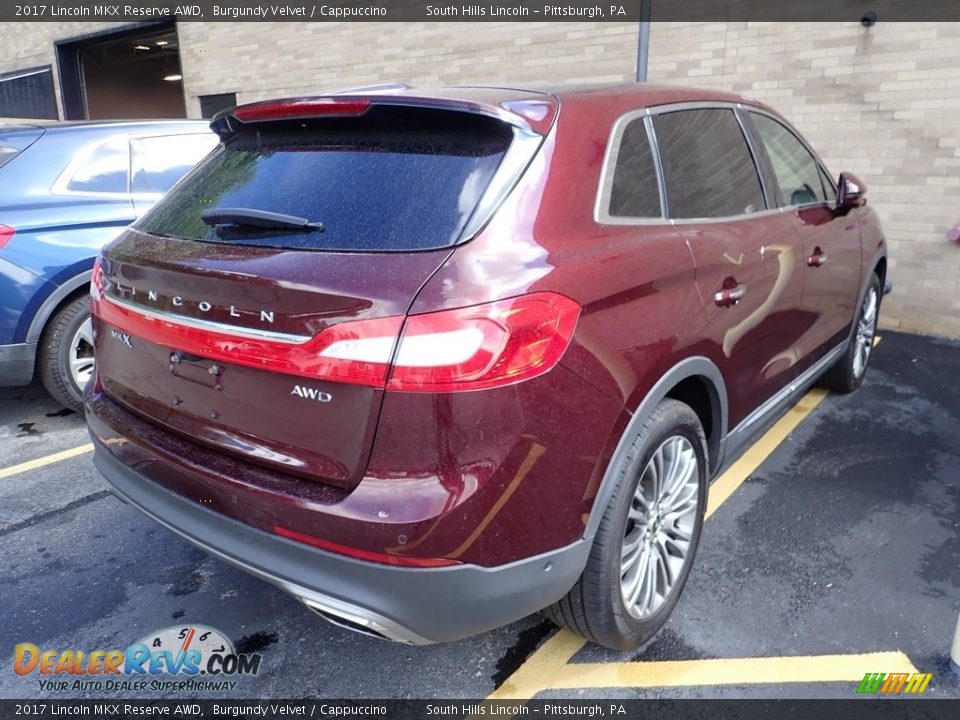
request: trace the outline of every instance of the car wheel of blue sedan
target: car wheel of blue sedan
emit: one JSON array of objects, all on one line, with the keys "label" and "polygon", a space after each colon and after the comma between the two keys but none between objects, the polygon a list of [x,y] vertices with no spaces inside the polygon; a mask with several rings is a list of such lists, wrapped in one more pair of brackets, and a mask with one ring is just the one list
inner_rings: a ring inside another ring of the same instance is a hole
[{"label": "car wheel of blue sedan", "polygon": [[82,393],[93,372],[94,366],[92,328],[89,311],[89,298],[85,295],[65,306],[55,314],[48,325],[43,337],[38,366],[41,381],[49,393],[63,406],[78,411],[82,410]]}]

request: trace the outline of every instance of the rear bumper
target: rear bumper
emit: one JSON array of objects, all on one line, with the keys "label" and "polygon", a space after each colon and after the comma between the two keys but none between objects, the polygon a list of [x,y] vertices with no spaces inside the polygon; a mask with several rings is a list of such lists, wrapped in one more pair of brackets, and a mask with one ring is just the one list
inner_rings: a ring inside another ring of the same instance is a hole
[{"label": "rear bumper", "polygon": [[37,346],[35,342],[9,345],[0,345],[0,387],[11,387],[27,385],[31,382],[34,374]]},{"label": "rear bumper", "polygon": [[424,644],[457,640],[516,621],[560,599],[578,579],[586,562],[590,544],[586,539],[541,555],[494,568],[467,565],[439,568],[404,568],[356,560],[272,535],[207,509],[168,490],[116,459],[94,434],[95,450],[94,462],[115,494],[180,536],[208,552],[287,591],[327,619],[351,629],[401,642]]}]

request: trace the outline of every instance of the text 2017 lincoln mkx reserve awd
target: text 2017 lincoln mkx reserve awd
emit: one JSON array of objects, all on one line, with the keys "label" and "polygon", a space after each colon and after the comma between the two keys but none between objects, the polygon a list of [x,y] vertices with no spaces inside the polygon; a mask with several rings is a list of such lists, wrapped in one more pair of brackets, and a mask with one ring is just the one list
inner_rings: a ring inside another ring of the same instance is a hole
[{"label": "text 2017 lincoln mkx reserve awd", "polygon": [[886,246],[876,214],[865,204],[864,185],[851,173],[834,178],[800,135],[770,107],[723,92],[638,85],[554,89],[448,88],[425,92],[401,86],[242,105],[213,118],[221,145],[142,218],[102,251],[91,286],[97,366],[85,398],[97,465],[116,494],[196,545],[286,590],[335,624],[411,644],[456,640],[539,612],[595,642],[615,649],[635,648],[653,637],[677,604],[699,543],[710,479],[817,378],[839,392],[856,390],[865,374],[886,277]]}]

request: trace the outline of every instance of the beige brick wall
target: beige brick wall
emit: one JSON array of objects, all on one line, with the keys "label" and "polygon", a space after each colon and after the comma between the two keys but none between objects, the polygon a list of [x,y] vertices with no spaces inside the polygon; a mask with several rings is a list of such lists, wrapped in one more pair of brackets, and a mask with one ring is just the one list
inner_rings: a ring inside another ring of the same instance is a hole
[{"label": "beige brick wall", "polygon": [[180,26],[181,54],[189,111],[199,112],[196,96],[237,90],[240,101],[364,84],[400,81],[418,85],[553,81],[623,82],[635,78],[638,30],[636,24],[552,23],[367,23],[293,25],[280,23],[188,23]]},{"label": "beige brick wall", "polygon": [[849,169],[866,181],[870,201],[882,219],[890,249],[889,278],[895,283],[895,292],[886,299],[882,319],[886,327],[960,337],[960,247],[945,242],[945,233],[960,217],[960,23],[926,24],[886,23],[866,29],[856,23],[769,24],[767,23],[655,24],[651,36],[649,80],[728,89],[768,102],[789,117],[817,149],[833,173]]},{"label": "beige brick wall", "polygon": [[[816,146],[833,173],[848,168],[868,182],[870,200],[883,219],[891,250],[890,276],[897,288],[884,307],[885,326],[960,337],[960,248],[944,241],[944,232],[960,218],[960,122],[960,24],[878,24],[868,31],[856,23],[769,24],[742,23],[654,23],[651,34],[649,80],[730,89],[767,101],[787,115]],[[635,76],[637,24],[546,23],[379,23],[361,24],[183,23],[179,28],[185,93],[189,115],[199,116],[199,95],[236,91],[240,102],[354,85],[399,80],[421,85],[443,83],[630,81]],[[2,36],[16,40],[0,45],[0,72],[55,62],[52,42],[111,27],[110,23],[0,24]]]}]

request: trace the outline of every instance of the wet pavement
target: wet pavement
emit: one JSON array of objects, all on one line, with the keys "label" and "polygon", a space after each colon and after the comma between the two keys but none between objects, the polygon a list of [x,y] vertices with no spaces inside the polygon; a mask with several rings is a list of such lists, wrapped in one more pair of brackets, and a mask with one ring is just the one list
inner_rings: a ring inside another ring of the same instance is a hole
[{"label": "wet pavement", "polygon": [[[850,655],[899,651],[920,671],[934,674],[926,696],[960,698],[960,681],[949,671],[947,658],[960,604],[960,382],[960,343],[887,332],[876,351],[865,385],[852,396],[828,395],[708,520],[696,564],[678,608],[662,633],[640,653],[619,654],[587,645],[568,660],[586,668],[672,661]],[[239,678],[229,697],[430,698],[477,698],[486,696],[523,666],[539,662],[536,648],[556,631],[538,616],[460,643],[426,647],[394,645],[332,627],[278,590],[202,553],[106,493],[88,453],[3,477],[2,469],[88,443],[81,417],[63,412],[37,387],[0,390],[0,634],[9,651],[0,673],[0,697],[103,697],[104,692],[40,692],[37,676],[16,677],[9,662],[15,643],[30,642],[47,649],[119,649],[169,626],[209,625],[222,631],[242,651],[262,654],[260,673]],[[539,697],[854,697],[856,682],[806,682],[802,674],[775,682],[745,676],[743,684],[669,684],[639,689],[629,672],[608,687],[544,687]],[[130,698],[151,693],[121,693]]]}]

